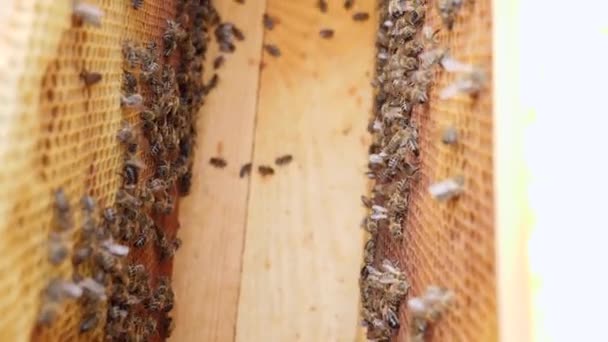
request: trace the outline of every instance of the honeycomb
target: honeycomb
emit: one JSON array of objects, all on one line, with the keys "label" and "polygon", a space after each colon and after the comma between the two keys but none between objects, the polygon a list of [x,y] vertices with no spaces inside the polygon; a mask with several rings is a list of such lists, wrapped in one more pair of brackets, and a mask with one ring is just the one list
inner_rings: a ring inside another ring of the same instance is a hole
[{"label": "honeycomb", "polygon": [[[100,208],[112,205],[115,194],[122,183],[123,150],[115,138],[123,120],[134,120],[135,113],[125,115],[120,106],[123,65],[122,44],[125,39],[144,42],[153,39],[160,42],[168,18],[175,17],[175,3],[171,1],[146,1],[140,10],[133,9],[130,1],[88,0],[105,11],[101,28],[74,24],[71,1],[30,0],[26,1],[9,1],[4,7],[0,45],[3,55],[0,71],[0,98],[3,104],[0,114],[0,158],[4,164],[0,171],[0,188],[4,190],[0,208],[3,219],[0,224],[2,259],[0,263],[0,313],[0,341],[44,340],[63,341],[103,339],[103,321],[96,330],[84,336],[78,333],[81,315],[78,303],[68,302],[62,308],[62,313],[50,328],[34,329],[41,302],[41,294],[51,276],[72,277],[72,264],[66,261],[56,268],[47,262],[47,240],[53,216],[53,191],[62,186],[70,200],[72,208],[78,208],[81,195],[94,195]],[[79,76],[82,70],[98,72],[103,76],[102,82],[86,88]],[[134,259],[152,266],[150,250],[132,253]],[[151,273],[164,274],[171,272],[169,264],[161,270],[151,269]],[[78,210],[74,210],[76,228],[83,221]],[[176,212],[164,220],[175,222]]]},{"label": "honeycomb", "polygon": [[[429,341],[496,341],[498,337],[496,290],[493,174],[492,76],[492,17],[490,0],[465,1],[450,32],[444,28],[435,6],[429,6],[425,24],[435,28],[442,28],[438,35],[440,45],[449,48],[450,55],[461,62],[482,66],[488,78],[484,88],[476,97],[461,95],[449,100],[439,100],[439,91],[455,80],[455,75],[436,69],[435,84],[430,91],[428,105],[416,108],[411,119],[419,126],[420,161],[419,180],[413,184],[410,194],[403,241],[399,243],[394,242],[385,229],[381,231],[378,243],[378,257],[396,260],[405,273],[411,286],[407,298],[422,295],[429,284],[445,287],[456,293],[453,305],[428,333]],[[457,200],[438,202],[429,195],[428,186],[436,182],[459,175],[465,176],[464,191]],[[442,130],[451,124],[458,129],[458,144],[445,146],[441,141]],[[395,340],[408,341],[408,325],[402,322],[410,322],[404,300],[400,312],[401,327]]]}]

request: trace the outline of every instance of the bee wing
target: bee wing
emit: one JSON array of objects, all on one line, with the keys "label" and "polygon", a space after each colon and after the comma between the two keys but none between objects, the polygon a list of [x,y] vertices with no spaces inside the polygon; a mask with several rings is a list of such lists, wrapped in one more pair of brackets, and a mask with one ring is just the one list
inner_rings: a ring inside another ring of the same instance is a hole
[{"label": "bee wing", "polygon": [[443,89],[441,91],[439,95],[440,99],[443,100],[451,99],[460,93],[463,92],[463,88],[465,85],[460,81],[455,81]]},{"label": "bee wing", "polygon": [[444,56],[441,60],[441,64],[444,69],[449,72],[464,72],[469,73],[473,71],[473,67],[472,65],[463,63],[453,58],[448,56]]}]

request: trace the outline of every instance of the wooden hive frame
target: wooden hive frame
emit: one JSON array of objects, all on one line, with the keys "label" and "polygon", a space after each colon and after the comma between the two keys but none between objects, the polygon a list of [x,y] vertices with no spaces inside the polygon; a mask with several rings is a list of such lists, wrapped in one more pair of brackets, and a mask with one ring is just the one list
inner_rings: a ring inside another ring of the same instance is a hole
[{"label": "wooden hive frame", "polygon": [[[175,263],[174,284],[178,297],[174,341],[255,341],[259,340],[348,341],[364,338],[357,324],[357,280],[361,257],[362,233],[357,228],[364,211],[357,200],[368,185],[363,176],[369,137],[365,131],[372,97],[373,46],[376,22],[353,23],[351,13],[333,2],[326,14],[319,13],[313,1],[249,0],[243,5],[229,0],[216,3],[221,13],[245,32],[246,39],[228,60],[217,92],[210,96],[201,115],[193,194],[180,205],[181,236],[185,243]],[[10,163],[0,171],[0,184],[7,201],[0,202],[0,212],[6,219],[0,228],[0,247],[7,255],[0,268],[5,296],[0,305],[7,314],[0,322],[0,337],[21,342],[29,339],[44,280],[52,272],[41,264],[45,256],[39,249],[44,244],[49,199],[31,201],[52,187],[44,178],[59,174],[58,182],[68,181],[71,194],[82,194],[87,184],[102,201],[111,201],[110,189],[116,188],[119,178],[110,171],[119,160],[118,147],[109,143],[103,158],[82,152],[97,141],[87,140],[70,152],[63,148],[49,152],[48,160],[38,153],[40,145],[55,138],[44,115],[53,112],[54,95],[71,97],[65,110],[76,115],[76,122],[96,121],[104,136],[112,137],[123,119],[112,96],[119,92],[121,64],[119,38],[128,35],[148,38],[161,35],[164,20],[173,13],[169,6],[150,1],[152,11],[133,15],[126,2],[95,1],[107,10],[109,28],[123,33],[114,35],[87,30],[67,33],[78,39],[98,39],[106,43],[85,42],[83,52],[74,50],[73,63],[81,63],[92,53],[101,57],[89,67],[107,68],[108,84],[94,92],[99,110],[87,110],[86,95],[67,92],[51,95],[44,91],[57,85],[44,82],[46,71],[60,51],[69,25],[70,9],[68,2],[38,1],[9,2],[0,14],[0,27],[6,34],[0,45],[0,50],[8,52],[0,65],[2,112],[0,155]],[[522,332],[517,341],[526,341],[528,320],[511,313],[528,311],[508,305],[513,295],[500,290],[515,279],[524,298],[528,289],[525,274],[515,272],[525,261],[525,254],[514,259],[508,254],[523,244],[525,233],[508,231],[507,213],[522,211],[505,207],[518,195],[506,191],[513,178],[505,174],[505,160],[495,160],[497,180],[496,241],[513,241],[513,247],[498,245],[498,301],[503,304],[499,323],[504,340],[512,340],[509,333]],[[254,170],[250,177],[242,179],[237,176],[243,163],[272,164],[277,155],[293,153],[294,163],[276,170],[274,177],[262,177]],[[83,180],[69,172],[72,163],[62,163],[65,154],[81,153],[82,163],[71,172],[86,174],[87,170],[78,168],[93,161],[110,176],[101,180]],[[499,102],[494,113],[495,155],[508,156],[509,131],[497,131],[497,123],[508,128],[509,116]],[[493,14],[497,51],[504,51],[508,35],[498,13],[500,7],[478,0],[476,5]],[[264,31],[260,21],[265,12],[280,19],[274,31]],[[494,100],[505,92],[507,74],[495,74]],[[376,6],[373,0],[359,0],[354,11],[374,13]],[[207,165],[211,156],[224,156],[229,167],[219,170]],[[276,59],[263,52],[263,45],[271,43],[280,47],[283,55]],[[334,39],[325,41],[318,37],[318,30],[327,27],[337,30]],[[54,165],[48,176],[28,172],[39,169],[45,160]],[[73,88],[78,79],[60,74],[58,80]],[[37,218],[20,231],[14,230],[29,216]],[[504,70],[505,60],[493,60],[494,70]],[[76,135],[79,128],[55,122]],[[340,152],[332,155],[326,153],[328,146]],[[75,326],[75,321],[66,320],[65,326]]]}]

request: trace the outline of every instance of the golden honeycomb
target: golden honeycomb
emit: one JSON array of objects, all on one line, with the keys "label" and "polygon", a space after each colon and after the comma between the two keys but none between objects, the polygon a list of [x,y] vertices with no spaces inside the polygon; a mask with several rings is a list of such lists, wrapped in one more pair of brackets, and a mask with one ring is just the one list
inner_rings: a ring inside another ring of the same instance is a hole
[{"label": "golden honeycomb", "polygon": [[[59,319],[48,329],[34,329],[41,298],[40,294],[50,277],[61,275],[67,278],[73,273],[71,263],[67,262],[56,268],[48,263],[46,243],[53,216],[53,191],[62,186],[75,209],[82,195],[89,194],[97,198],[99,207],[110,206],[121,183],[122,150],[115,136],[123,120],[129,119],[120,106],[123,61],[122,42],[127,39],[144,42],[154,39],[159,42],[167,20],[175,16],[175,3],[171,1],[146,1],[142,9],[134,10],[129,1],[88,0],[105,11],[101,28],[79,25],[73,20],[71,1],[27,0],[3,2],[0,46],[3,56],[0,66],[0,98],[3,104],[0,114],[0,159],[4,164],[0,171],[0,187],[3,191],[0,212],[3,218],[0,224],[2,259],[0,263],[0,313],[0,341],[48,340],[101,340],[103,321],[96,331],[85,336],[79,335],[80,309],[75,302],[66,304]],[[79,76],[82,69],[102,73],[103,81],[86,88]],[[76,227],[80,224],[79,211],[74,210]]]}]

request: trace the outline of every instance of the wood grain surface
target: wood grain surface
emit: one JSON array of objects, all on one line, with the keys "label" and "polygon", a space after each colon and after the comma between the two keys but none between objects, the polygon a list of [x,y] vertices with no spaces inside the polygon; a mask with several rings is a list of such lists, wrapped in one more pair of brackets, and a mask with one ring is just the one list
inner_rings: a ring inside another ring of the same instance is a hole
[{"label": "wood grain surface", "polygon": [[[248,1],[245,6],[232,1],[216,1],[216,5],[224,20],[234,22],[246,35],[245,41],[238,43],[234,54],[227,55],[224,67],[219,70],[220,82],[218,87],[211,93],[202,109],[199,127],[192,193],[181,202],[180,211],[181,228],[178,233],[184,243],[175,259],[174,274],[174,287],[177,299],[175,318],[177,325],[172,337],[172,341],[232,341],[234,337],[235,322],[241,274],[242,253],[247,205],[248,179],[239,179],[238,174],[240,166],[251,159],[254,125],[256,109],[260,51],[262,40],[261,18],[265,7],[265,1]],[[229,163],[225,169],[214,168],[209,163],[210,157],[222,157]],[[209,63],[217,54],[217,46],[212,42],[209,54]]]},{"label": "wood grain surface", "polygon": [[[246,41],[237,45],[236,53],[227,57],[227,64],[220,74],[220,86],[209,98],[203,109],[193,191],[181,207],[181,238],[185,242],[175,261],[174,284],[177,297],[176,324],[172,341],[352,341],[361,339],[358,323],[358,270],[360,266],[363,234],[358,225],[364,213],[358,198],[368,186],[364,174],[369,138],[365,130],[372,99],[373,47],[375,31],[374,0],[359,0],[355,9],[347,12],[340,2],[331,4],[327,13],[320,13],[315,1],[247,0],[244,5],[231,1],[218,2],[223,18],[236,24],[246,34]],[[238,175],[240,167],[253,157],[254,166],[251,176],[242,180]],[[207,161],[212,156],[224,157],[229,164],[224,170],[211,167]],[[263,30],[262,14],[267,13],[277,20],[273,31]],[[281,167],[274,165],[275,158],[285,154],[293,154],[294,162]],[[356,11],[368,11],[372,16],[368,22],[354,22],[351,15]],[[282,53],[278,58],[265,53],[264,44],[275,44]],[[264,177],[256,171],[259,165],[273,166],[275,175]],[[321,39],[319,31],[326,28],[336,30],[333,39]]]},{"label": "wood grain surface", "polygon": [[[268,14],[280,21],[275,29],[265,34],[264,43],[276,45],[282,52],[278,58],[264,52],[255,135],[254,165],[272,165],[275,157],[291,153],[295,159],[289,166],[275,167],[275,176],[252,175],[236,336],[236,341],[354,341],[357,333],[358,319],[358,272],[361,262],[362,231],[359,226],[363,211],[359,198],[366,188],[365,171],[368,138],[366,132],[367,117],[371,107],[372,91],[370,84],[373,65],[375,22],[353,22],[351,11],[346,11],[336,1],[324,15],[315,6],[315,1],[268,0]],[[319,31],[326,28],[335,30],[334,38],[325,40],[320,37]],[[358,1],[359,10],[372,11],[375,3],[371,1]]]}]

